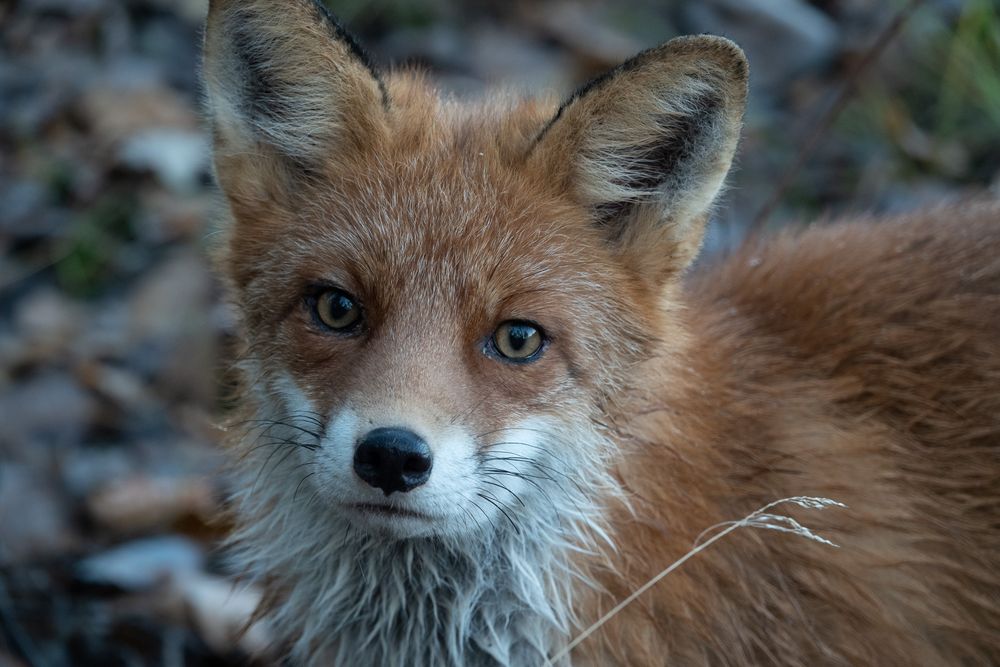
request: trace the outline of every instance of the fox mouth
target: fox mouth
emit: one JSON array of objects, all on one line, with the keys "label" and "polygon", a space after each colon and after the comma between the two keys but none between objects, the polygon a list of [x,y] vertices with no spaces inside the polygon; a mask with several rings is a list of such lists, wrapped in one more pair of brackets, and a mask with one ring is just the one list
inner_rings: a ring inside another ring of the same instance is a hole
[{"label": "fox mouth", "polygon": [[429,521],[434,518],[424,513],[383,504],[365,503],[356,503],[351,505],[351,508],[365,513],[383,517],[400,517]]}]

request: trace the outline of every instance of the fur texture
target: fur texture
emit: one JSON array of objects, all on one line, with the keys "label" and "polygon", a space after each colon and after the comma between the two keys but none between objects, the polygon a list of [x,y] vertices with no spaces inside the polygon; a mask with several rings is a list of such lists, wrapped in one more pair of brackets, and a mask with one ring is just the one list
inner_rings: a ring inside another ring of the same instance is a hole
[{"label": "fur texture", "polygon": [[[267,586],[264,614],[281,640],[275,651],[303,664],[536,665],[691,546],[703,529],[789,495],[827,496],[851,507],[800,519],[842,546],[840,550],[773,533],[736,532],[674,573],[570,654],[581,665],[746,664],[991,664],[1000,659],[1000,585],[995,574],[1000,537],[1000,205],[986,203],[894,221],[830,225],[749,245],[731,257],[683,279],[735,151],[746,91],[747,65],[736,45],[716,37],[682,38],[640,54],[564,102],[498,97],[466,105],[443,99],[415,73],[381,74],[337,23],[310,0],[212,0],[207,31],[204,72],[218,178],[231,212],[218,259],[244,323],[244,394],[232,444],[242,481],[235,501],[235,563]],[[410,428],[428,442],[435,456],[430,480],[415,490],[387,496],[362,482],[351,468],[354,447],[368,429]],[[505,362],[490,343],[499,324],[510,320],[536,323],[545,335],[544,349],[532,363]],[[350,336],[322,329],[315,316],[315,296],[332,287],[352,295],[364,316]]]},{"label": "fur texture", "polygon": [[[625,573],[608,573],[604,579],[612,593],[596,604],[605,609],[683,553],[704,527],[741,516],[749,509],[802,490],[846,502],[850,510],[793,515],[839,545],[839,549],[770,533],[740,532],[691,561],[579,651],[593,664],[862,664],[899,665],[994,664],[1000,656],[1000,579],[995,575],[1000,537],[1000,320],[1000,204],[982,202],[896,220],[841,222],[752,244],[689,280],[685,328],[693,342],[683,365],[667,375],[655,361],[638,380],[649,398],[623,412],[623,441],[634,444],[616,468],[642,522],[614,532]],[[626,525],[622,514],[611,525]]]},{"label": "fur texture", "polygon": [[[609,544],[592,494],[579,492],[571,485],[554,485],[545,495],[547,509],[517,516],[490,518],[481,526],[483,507],[490,508],[489,502],[472,501],[460,534],[396,540],[358,530],[347,521],[332,515],[313,491],[303,492],[301,462],[274,466],[265,485],[238,497],[241,515],[254,517],[235,538],[240,547],[235,554],[241,567],[275,584],[275,606],[269,620],[298,662],[326,664],[431,665],[542,664],[550,650],[581,622],[571,605],[573,586],[589,585],[568,555],[597,552],[600,544]],[[518,504],[498,486],[492,488],[495,502],[513,505],[507,511],[518,512]],[[516,473],[519,467],[503,461],[492,464]],[[538,503],[531,493],[519,493],[520,502]],[[574,443],[583,441],[585,434],[566,434]],[[535,463],[542,472],[552,463],[542,459]],[[256,460],[248,472],[257,474],[263,464]],[[596,479],[611,488],[609,479]]]}]

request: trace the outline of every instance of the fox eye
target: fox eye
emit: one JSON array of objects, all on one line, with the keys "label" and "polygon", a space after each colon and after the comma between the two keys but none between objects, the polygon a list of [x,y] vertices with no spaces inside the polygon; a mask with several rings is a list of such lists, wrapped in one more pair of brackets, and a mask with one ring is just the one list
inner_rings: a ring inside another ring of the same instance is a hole
[{"label": "fox eye", "polygon": [[506,359],[517,362],[527,362],[534,361],[540,354],[544,340],[541,330],[530,322],[522,321],[508,321],[501,324],[493,334],[493,344],[497,352]]},{"label": "fox eye", "polygon": [[344,332],[352,329],[360,322],[361,314],[361,309],[357,302],[347,293],[338,289],[328,289],[319,293],[315,298],[314,312],[321,323],[332,330]]}]

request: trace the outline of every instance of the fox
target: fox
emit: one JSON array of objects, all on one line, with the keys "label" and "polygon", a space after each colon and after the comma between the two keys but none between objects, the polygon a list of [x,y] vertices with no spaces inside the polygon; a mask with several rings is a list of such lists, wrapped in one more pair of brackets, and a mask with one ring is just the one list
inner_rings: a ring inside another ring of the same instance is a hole
[{"label": "fox", "polygon": [[[565,98],[496,92],[474,100],[450,99],[417,70],[382,70],[325,6],[315,0],[210,0],[201,73],[223,215],[216,257],[240,324],[240,397],[226,444],[234,467],[232,565],[265,591],[257,614],[274,634],[273,660],[301,665],[989,665],[1000,660],[1000,203],[985,199],[888,219],[847,219],[749,239],[738,249],[693,265],[737,149],[747,95],[748,62],[736,43],[711,35],[678,37],[638,54]],[[783,498],[837,501],[822,512],[790,504],[783,533],[748,528],[730,532],[608,618],[607,613],[719,527]],[[584,639],[579,634],[602,618],[607,622]]]}]

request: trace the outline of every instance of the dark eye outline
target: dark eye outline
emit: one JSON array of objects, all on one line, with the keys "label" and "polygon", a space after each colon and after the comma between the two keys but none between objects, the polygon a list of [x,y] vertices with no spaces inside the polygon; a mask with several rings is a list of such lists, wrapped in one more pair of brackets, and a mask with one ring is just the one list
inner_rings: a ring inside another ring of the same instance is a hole
[{"label": "dark eye outline", "polygon": [[[518,364],[530,364],[540,359],[547,348],[550,340],[541,326],[529,320],[513,319],[500,322],[489,335],[487,339],[484,352],[488,355],[505,363]],[[538,334],[541,339],[538,349],[528,356],[523,358],[516,358],[505,355],[498,347],[496,341],[497,334],[504,325],[519,325],[533,328]]]},{"label": "dark eye outline", "polygon": [[[304,302],[309,311],[315,325],[322,330],[340,335],[355,335],[360,332],[365,320],[365,309],[360,300],[345,290],[336,286],[319,284],[310,286],[304,298]],[[358,310],[358,316],[356,320],[347,326],[340,328],[333,327],[324,321],[319,312],[320,300],[332,294],[345,297],[351,301]]]}]

